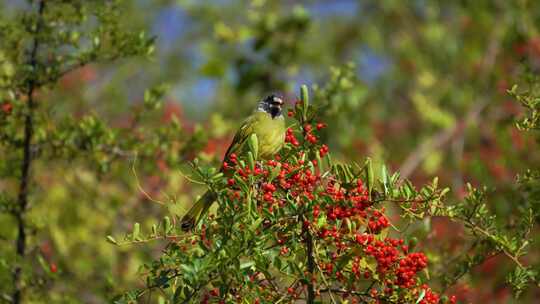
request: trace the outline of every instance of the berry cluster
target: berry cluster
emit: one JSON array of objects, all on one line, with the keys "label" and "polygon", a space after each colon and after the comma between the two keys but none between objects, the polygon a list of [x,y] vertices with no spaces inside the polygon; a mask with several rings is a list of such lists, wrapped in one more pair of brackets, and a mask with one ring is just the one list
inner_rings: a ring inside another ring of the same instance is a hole
[{"label": "berry cluster", "polygon": [[294,132],[292,128],[288,128],[286,131],[285,142],[290,144],[296,147],[298,147],[300,144],[296,137],[295,138]]},{"label": "berry cluster", "polygon": [[312,144],[316,144],[318,140],[316,135],[313,134],[313,129],[311,124],[307,124],[303,126],[304,133],[304,137],[306,141]]},{"label": "berry cluster", "polygon": [[385,228],[387,228],[390,224],[388,220],[384,215],[384,214],[378,211],[379,210],[374,210],[370,218],[369,219],[368,226],[369,230],[373,233],[378,233]]},{"label": "berry cluster", "polygon": [[400,259],[399,265],[396,271],[397,279],[395,284],[403,288],[409,288],[415,285],[416,282],[415,277],[418,272],[424,269],[427,265],[427,260],[426,256],[422,253],[411,253],[401,260]]},{"label": "berry cluster", "polygon": [[[366,218],[367,214],[366,210],[370,205],[367,189],[359,178],[356,187],[349,190],[343,187],[338,183],[334,181],[329,181],[322,196],[329,198],[332,204],[327,204],[326,209],[327,217],[331,221],[357,217],[360,218]],[[379,212],[377,212],[377,218],[381,217],[380,216]],[[371,211],[369,208],[367,211]]]}]

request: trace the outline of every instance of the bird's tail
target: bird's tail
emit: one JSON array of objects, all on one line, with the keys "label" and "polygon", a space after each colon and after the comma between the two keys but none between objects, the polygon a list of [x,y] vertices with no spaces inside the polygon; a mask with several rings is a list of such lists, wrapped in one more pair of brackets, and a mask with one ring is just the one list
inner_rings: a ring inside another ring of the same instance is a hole
[{"label": "bird's tail", "polygon": [[188,231],[194,228],[204,214],[205,214],[216,199],[216,195],[211,191],[207,191],[191,208],[186,214],[182,217],[180,225],[183,231]]}]

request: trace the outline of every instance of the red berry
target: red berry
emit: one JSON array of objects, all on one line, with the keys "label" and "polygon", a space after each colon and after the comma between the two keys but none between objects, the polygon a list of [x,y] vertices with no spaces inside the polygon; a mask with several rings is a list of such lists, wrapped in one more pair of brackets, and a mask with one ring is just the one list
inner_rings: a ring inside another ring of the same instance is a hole
[{"label": "red berry", "polygon": [[55,263],[51,263],[50,266],[50,270],[52,273],[56,273],[58,269],[57,270],[57,265]]},{"label": "red berry", "polygon": [[228,163],[229,162],[224,161],[222,166],[223,168],[223,169],[227,170],[231,168]]},{"label": "red berry", "polygon": [[12,111],[13,107],[11,103],[7,102],[5,103],[3,103],[1,107],[2,111],[6,114],[10,114]]}]

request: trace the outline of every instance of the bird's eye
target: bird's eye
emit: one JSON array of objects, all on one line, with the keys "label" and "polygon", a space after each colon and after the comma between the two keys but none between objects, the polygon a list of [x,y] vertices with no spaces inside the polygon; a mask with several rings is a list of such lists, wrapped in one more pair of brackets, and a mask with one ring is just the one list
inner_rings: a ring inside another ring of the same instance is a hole
[{"label": "bird's eye", "polygon": [[279,97],[275,95],[271,95],[265,98],[265,102],[271,105],[283,105],[283,100]]},{"label": "bird's eye", "polygon": [[283,103],[282,99],[278,98],[279,97],[275,97],[271,100],[271,104],[276,105],[282,105]]}]

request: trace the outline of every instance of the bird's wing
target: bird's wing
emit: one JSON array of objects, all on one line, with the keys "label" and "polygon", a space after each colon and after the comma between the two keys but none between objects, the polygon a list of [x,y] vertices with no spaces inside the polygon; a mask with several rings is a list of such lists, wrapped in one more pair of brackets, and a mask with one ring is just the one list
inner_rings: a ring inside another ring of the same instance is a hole
[{"label": "bird's wing", "polygon": [[[189,231],[196,225],[201,218],[201,215],[205,214],[217,197],[215,195],[212,191],[207,191],[190,209],[183,217],[181,220],[181,226],[184,231]],[[224,161],[228,160],[229,156],[233,153],[239,153],[242,149],[247,139],[253,131],[253,125],[258,119],[254,114],[246,119],[236,133],[224,157]]]},{"label": "bird's wing", "polygon": [[224,161],[227,161],[232,153],[236,153],[237,154],[242,151],[242,149],[248,138],[253,131],[253,123],[256,123],[257,118],[254,114],[246,119],[236,133],[224,157]]}]

